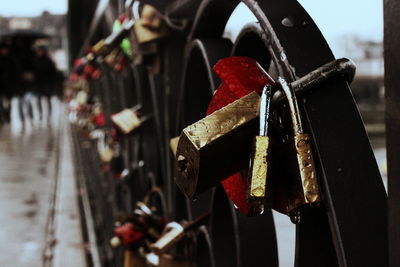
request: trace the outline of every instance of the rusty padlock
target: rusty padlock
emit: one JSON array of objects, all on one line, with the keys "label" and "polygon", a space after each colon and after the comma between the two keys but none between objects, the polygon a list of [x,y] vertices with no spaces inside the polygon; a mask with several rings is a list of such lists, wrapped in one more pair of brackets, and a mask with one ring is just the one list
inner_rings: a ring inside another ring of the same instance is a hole
[{"label": "rusty padlock", "polygon": [[269,176],[271,176],[271,161],[272,141],[269,135],[269,119],[272,94],[272,86],[266,84],[261,95],[260,114],[259,116],[260,120],[260,127],[259,135],[254,138],[253,151],[250,160],[250,166],[248,174],[248,192],[247,199],[249,203],[253,208],[256,213],[262,212],[266,204],[270,205],[270,200],[268,184]]},{"label": "rusty padlock", "polygon": [[293,88],[281,77],[279,77],[278,82],[287,100],[289,108],[293,131],[293,144],[296,155],[297,163],[297,168],[294,172],[296,177],[300,177],[300,181],[293,180],[291,184],[289,185],[291,194],[289,194],[288,207],[288,213],[293,223],[299,223],[301,213],[301,207],[307,204],[315,204],[321,202],[321,197],[313,155],[310,142],[310,137],[304,130],[296,96]]},{"label": "rusty padlock", "polygon": [[176,183],[189,199],[193,199],[199,194],[212,187],[221,180],[238,171],[248,166],[248,160],[251,150],[251,138],[257,134],[260,97],[256,92],[252,92],[193,124],[185,128],[180,135],[176,155]]}]

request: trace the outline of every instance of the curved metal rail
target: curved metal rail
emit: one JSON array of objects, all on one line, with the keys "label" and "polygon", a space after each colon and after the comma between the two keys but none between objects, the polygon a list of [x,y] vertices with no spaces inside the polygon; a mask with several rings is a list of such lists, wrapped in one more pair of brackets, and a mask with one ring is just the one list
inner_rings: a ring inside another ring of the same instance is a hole
[{"label": "curved metal rail", "polygon": [[[240,1],[224,0],[202,0],[189,32],[173,32],[159,44],[158,56],[162,61],[162,73],[155,74],[148,70],[145,65],[131,65],[120,74],[114,74],[104,66],[102,78],[92,84],[108,115],[138,103],[143,107],[142,113],[153,115],[137,132],[122,142],[124,167],[130,170],[130,175],[121,181],[116,181],[99,173],[94,166],[88,177],[89,187],[93,187],[94,208],[99,223],[98,229],[109,233],[113,227],[113,218],[120,212],[128,212],[133,207],[128,202],[143,199],[148,191],[155,187],[162,188],[163,215],[170,220],[192,219],[206,211],[211,211],[210,221],[198,230],[197,237],[185,241],[176,250],[176,254],[190,259],[200,266],[279,266],[274,224],[271,211],[266,211],[264,215],[253,218],[247,218],[238,213],[221,188],[201,195],[197,201],[190,203],[179,191],[174,183],[173,157],[169,150],[169,139],[177,135],[183,127],[203,117],[211,97],[219,82],[211,68],[219,59],[231,55],[249,56],[257,60],[273,77],[282,76],[288,81],[292,81],[333,60],[333,56],[326,42],[315,24],[298,2],[293,0],[266,1],[242,0],[259,21],[244,27],[233,44],[222,37],[227,21]],[[341,78],[323,84],[323,89],[304,94],[301,98],[300,108],[304,116],[305,128],[311,135],[317,168],[320,174],[324,200],[323,205],[307,212],[296,230],[296,249],[295,266],[387,266],[387,211],[385,190],[361,119],[346,81]],[[117,256],[108,248],[103,253],[106,264],[111,264]],[[107,203],[101,208],[100,197]],[[104,207],[113,207],[103,214]],[[88,152],[86,157],[91,158],[92,154]],[[96,165],[95,161],[91,160],[90,165]]]}]

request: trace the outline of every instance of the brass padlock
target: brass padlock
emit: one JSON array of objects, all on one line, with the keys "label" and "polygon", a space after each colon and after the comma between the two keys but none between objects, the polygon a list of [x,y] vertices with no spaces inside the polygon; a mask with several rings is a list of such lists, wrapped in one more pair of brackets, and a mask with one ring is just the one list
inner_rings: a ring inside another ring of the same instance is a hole
[{"label": "brass padlock", "polygon": [[293,135],[294,148],[296,153],[298,178],[300,177],[299,183],[290,184],[292,194],[290,194],[290,198],[288,202],[288,213],[294,223],[298,223],[300,218],[300,207],[307,204],[315,204],[320,202],[321,200],[320,190],[317,177],[313,155],[310,142],[310,136],[304,132],[297,100],[294,90],[282,77],[278,77],[278,81],[285,96],[288,102],[289,109],[291,118],[294,137]]},{"label": "brass padlock", "polygon": [[141,118],[138,113],[138,111],[141,107],[141,105],[137,105],[134,107],[129,109],[125,109],[118,113],[111,115],[111,119],[112,121],[118,128],[120,130],[125,134],[128,134],[140,126],[143,122],[145,118]]},{"label": "brass padlock", "polygon": [[271,152],[272,148],[271,139],[269,135],[269,118],[272,94],[272,87],[266,84],[261,95],[260,114],[260,130],[259,135],[254,138],[253,149],[250,161],[250,166],[248,174],[248,192],[247,199],[250,205],[257,211],[261,212],[266,204],[270,203],[269,189],[267,185],[269,179],[268,178],[271,174]]},{"label": "brass padlock", "polygon": [[257,134],[260,97],[255,91],[249,94],[216,111],[197,122],[185,128],[181,133],[176,153],[176,182],[178,186],[189,199],[193,199],[199,194],[209,189],[223,179],[244,168],[248,167],[248,161],[251,150],[251,146],[252,138]]}]

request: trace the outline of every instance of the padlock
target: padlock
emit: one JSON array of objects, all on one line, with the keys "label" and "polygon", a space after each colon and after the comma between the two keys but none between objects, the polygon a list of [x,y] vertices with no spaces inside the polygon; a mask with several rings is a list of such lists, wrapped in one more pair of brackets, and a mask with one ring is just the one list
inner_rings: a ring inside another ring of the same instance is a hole
[{"label": "padlock", "polygon": [[[160,261],[159,256],[152,252],[150,253],[146,253],[144,256],[146,262],[149,267],[155,267],[160,266]],[[162,264],[161,266],[163,266]]]},{"label": "padlock", "polygon": [[296,155],[297,163],[296,176],[301,178],[298,182],[294,181],[290,186],[290,190],[292,193],[288,202],[288,212],[293,222],[297,223],[300,219],[299,214],[301,207],[307,204],[316,204],[321,201],[321,197],[313,155],[310,141],[310,136],[304,132],[301,116],[295,92],[291,86],[280,76],[278,80],[280,86],[288,102],[293,131],[293,145]]},{"label": "padlock", "polygon": [[104,148],[99,151],[99,154],[100,158],[103,163],[109,163],[111,162],[113,157],[113,153],[112,149],[108,146],[105,146]]},{"label": "padlock", "polygon": [[91,62],[88,62],[88,63],[84,65],[83,70],[82,77],[87,80],[89,81],[92,80],[97,80],[100,78],[101,74],[101,73],[100,69]]},{"label": "padlock", "polygon": [[104,58],[104,60],[113,70],[117,72],[121,72],[126,66],[127,62],[127,59],[125,55],[119,47],[114,49]]},{"label": "padlock", "polygon": [[129,220],[140,227],[146,235],[147,240],[152,243],[160,237],[162,231],[166,225],[164,217],[162,217],[152,212],[152,210],[144,203],[140,201],[136,203],[136,207],[131,216]]},{"label": "padlock", "polygon": [[195,123],[185,128],[180,135],[176,155],[176,183],[189,199],[193,199],[199,194],[209,189],[223,179],[248,166],[248,160],[251,150],[251,138],[257,134],[260,97],[255,91],[218,110]]},{"label": "padlock", "polygon": [[104,134],[103,130],[101,129],[94,129],[96,130],[92,130],[89,134],[89,138],[93,140],[97,140],[101,138],[103,138]]},{"label": "padlock", "polygon": [[93,123],[95,127],[102,127],[106,125],[106,118],[101,106],[99,105],[94,105],[92,115],[91,120]]},{"label": "padlock", "polygon": [[[235,140],[230,131],[217,133],[218,146],[209,142],[212,138],[207,125],[226,125],[225,121],[231,117],[236,117],[240,110],[233,109],[223,116],[217,117],[217,122],[204,120],[190,132],[186,131],[192,126],[185,128],[179,141],[176,156],[176,182],[180,188],[190,199],[194,199],[201,192],[209,189],[220,180],[227,194],[240,211],[247,215],[251,215],[251,210],[246,196],[249,189],[245,180],[240,171],[229,177],[234,171],[247,170],[252,138],[256,135],[258,128],[257,115],[253,117],[254,122],[253,130],[246,132],[241,131],[247,127],[238,128],[233,134],[241,136]],[[266,84],[274,85],[273,81],[265,71],[252,59],[245,57],[231,57],[220,60],[213,68],[221,79],[222,83],[215,93],[208,109],[208,114],[215,112],[229,103],[233,103],[245,95],[253,91],[260,93]],[[327,79],[344,74],[350,83],[355,69],[354,65],[349,59],[339,59],[325,65],[306,75],[293,83],[295,91],[302,94],[309,89],[315,87]],[[281,104],[284,99],[278,90],[274,95],[271,106]],[[236,148],[243,146],[248,147],[246,153],[235,154]],[[282,209],[274,207],[281,212],[287,213],[286,201]],[[199,148],[192,139],[201,144]],[[282,197],[286,200],[286,189]],[[237,159],[230,159],[232,154]],[[258,113],[258,106],[254,109]],[[279,190],[275,190],[278,195]],[[242,159],[238,159],[241,155]]]},{"label": "padlock", "polygon": [[182,238],[185,234],[183,226],[176,222],[171,222],[166,225],[166,226],[162,236],[157,242],[151,245],[151,249],[157,254],[162,254],[167,250],[176,242],[177,242],[182,239]]},{"label": "padlock", "polygon": [[81,106],[86,104],[88,100],[88,95],[86,91],[82,90],[80,91],[79,91],[76,97],[77,104]]},{"label": "padlock", "polygon": [[163,37],[167,34],[167,28],[160,22],[162,22],[158,12],[153,6],[145,4],[142,9],[141,16],[136,22],[134,26],[136,41],[140,44],[150,42],[159,39]]},{"label": "padlock", "polygon": [[162,231],[165,227],[165,222],[163,218],[153,213],[149,207],[142,202],[137,202],[136,207],[132,213],[133,214],[119,216],[116,222],[116,227],[114,231],[114,236],[110,240],[111,245],[114,247],[121,245],[127,246],[131,249],[136,249],[144,245],[152,243],[159,239]]},{"label": "padlock", "polygon": [[114,66],[117,62],[119,58],[122,53],[121,49],[120,48],[116,48],[112,50],[108,55],[104,57],[104,60],[109,66],[113,68]]},{"label": "padlock", "polygon": [[163,254],[170,248],[184,237],[187,232],[194,229],[202,224],[209,216],[209,212],[208,212],[201,215],[195,219],[189,222],[183,223],[185,224],[180,224],[176,222],[171,222],[166,225],[162,235],[157,241],[158,242],[153,243],[150,247],[157,255]]},{"label": "padlock", "polygon": [[261,213],[266,205],[270,206],[271,199],[270,198],[268,184],[269,176],[271,176],[271,163],[272,141],[269,135],[269,120],[272,92],[272,86],[266,84],[261,95],[260,112],[259,119],[260,117],[259,135],[254,138],[253,148],[250,161],[250,166],[248,174],[248,192],[247,199],[249,203],[253,208],[256,213]]},{"label": "padlock", "polygon": [[121,244],[126,247],[128,247],[132,249],[134,249],[138,247],[145,237],[144,233],[134,224],[129,222],[128,222],[114,229],[114,236],[110,241],[113,246],[117,246]]},{"label": "padlock", "polygon": [[103,136],[99,137],[97,143],[97,149],[100,158],[103,163],[110,163],[113,157],[113,151],[109,144],[107,134],[103,132]]},{"label": "padlock", "polygon": [[141,117],[139,116],[138,111],[141,107],[141,105],[137,105],[134,107],[129,109],[125,109],[118,113],[111,115],[111,119],[112,121],[118,128],[121,131],[125,134],[128,134],[139,127],[144,121],[148,119],[149,116],[145,116]]},{"label": "padlock", "polygon": [[171,139],[170,140],[170,148],[174,156],[176,156],[178,144],[179,142],[179,136],[175,137]]},{"label": "padlock", "polygon": [[111,51],[119,45],[124,38],[126,38],[135,24],[135,20],[131,19],[133,20],[127,20],[123,23],[119,29],[113,32],[106,38],[101,40],[95,44],[92,48],[92,53],[93,53],[95,57],[103,56],[103,57],[110,53]]}]

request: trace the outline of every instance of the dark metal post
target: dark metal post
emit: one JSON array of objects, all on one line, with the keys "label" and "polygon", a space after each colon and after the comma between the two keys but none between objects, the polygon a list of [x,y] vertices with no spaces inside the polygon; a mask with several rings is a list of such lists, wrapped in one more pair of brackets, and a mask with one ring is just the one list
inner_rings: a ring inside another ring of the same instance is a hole
[{"label": "dark metal post", "polygon": [[400,266],[400,187],[400,110],[400,80],[399,76],[400,70],[400,54],[399,50],[400,44],[400,20],[397,18],[400,13],[400,2],[396,0],[384,0],[384,49],[385,71],[386,113],[386,132],[388,179],[389,205],[389,258],[390,266]]},{"label": "dark metal post", "polygon": [[67,15],[69,47],[69,62],[71,66],[72,60],[76,58],[87,35],[94,12],[98,1],[86,0],[79,0],[81,1],[73,0],[68,0],[68,15]]}]

